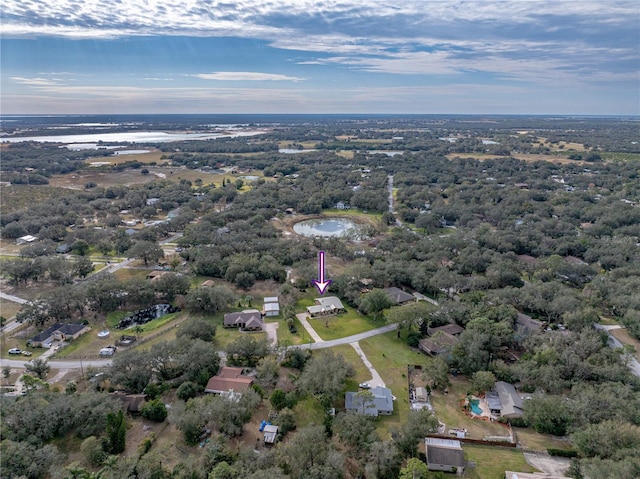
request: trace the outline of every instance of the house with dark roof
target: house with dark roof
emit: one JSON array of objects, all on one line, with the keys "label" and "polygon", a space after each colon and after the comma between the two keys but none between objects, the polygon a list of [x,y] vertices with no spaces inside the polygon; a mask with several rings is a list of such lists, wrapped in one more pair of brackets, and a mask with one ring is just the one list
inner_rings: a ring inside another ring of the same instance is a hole
[{"label": "house with dark roof", "polygon": [[427,437],[425,441],[427,464],[429,470],[437,471],[454,472],[458,474],[463,474],[465,465],[464,454],[460,440],[437,438],[433,438]]},{"label": "house with dark roof", "polygon": [[137,414],[141,413],[141,409],[146,403],[146,394],[128,394],[123,391],[116,391],[109,394],[112,396],[118,398],[121,402],[122,410],[127,413],[132,414]]},{"label": "house with dark roof", "polygon": [[253,309],[251,310],[245,310],[241,312],[236,312],[225,314],[223,324],[225,328],[237,328],[246,331],[261,331],[263,328],[263,318],[261,314],[258,310]]},{"label": "house with dark roof", "polygon": [[454,323],[445,325],[433,328],[428,328],[428,334],[432,336],[439,331],[449,334],[455,337],[459,336],[465,329],[460,326]]},{"label": "house with dark roof", "polygon": [[374,417],[381,415],[391,415],[394,409],[393,400],[393,396],[390,389],[381,386],[377,386],[369,390],[358,392],[347,392],[345,395],[345,409],[356,413]]},{"label": "house with dark roof", "polygon": [[307,311],[312,318],[325,316],[337,314],[346,311],[340,299],[334,296],[330,296],[328,297],[315,298],[315,305],[307,307]]},{"label": "house with dark roof", "polygon": [[457,337],[443,331],[437,331],[436,333],[429,337],[421,339],[419,342],[418,348],[425,353],[432,356],[439,356],[448,353],[458,341]]},{"label": "house with dark roof", "polygon": [[49,348],[54,341],[69,341],[75,339],[86,332],[90,330],[90,328],[83,324],[67,324],[57,323],[27,341],[27,345],[34,347],[40,347]]},{"label": "house with dark roof", "polygon": [[394,304],[401,305],[416,301],[416,298],[412,295],[396,287],[383,288],[383,291],[390,297]]},{"label": "house with dark roof", "polygon": [[502,381],[497,381],[494,386],[493,390],[485,392],[485,397],[489,406],[490,411],[493,415],[509,418],[518,418],[522,417],[524,412],[523,399],[517,392],[513,385]]},{"label": "house with dark roof", "polygon": [[65,254],[69,253],[72,249],[71,245],[67,244],[68,243],[63,243],[56,248],[55,252],[59,254]]},{"label": "house with dark roof", "polygon": [[232,392],[232,393],[241,394],[247,391],[253,382],[253,378],[242,374],[244,369],[240,368],[224,366],[220,371],[219,374],[210,378],[204,390],[206,393],[223,395]]}]

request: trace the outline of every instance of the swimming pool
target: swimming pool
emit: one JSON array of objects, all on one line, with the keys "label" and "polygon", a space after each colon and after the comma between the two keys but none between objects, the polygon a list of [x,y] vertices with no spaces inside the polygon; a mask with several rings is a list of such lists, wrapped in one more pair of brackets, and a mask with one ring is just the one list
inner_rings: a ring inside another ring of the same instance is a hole
[{"label": "swimming pool", "polygon": [[483,411],[479,406],[479,400],[477,399],[471,399],[469,402],[471,407],[471,411],[475,414],[478,415],[482,415]]}]

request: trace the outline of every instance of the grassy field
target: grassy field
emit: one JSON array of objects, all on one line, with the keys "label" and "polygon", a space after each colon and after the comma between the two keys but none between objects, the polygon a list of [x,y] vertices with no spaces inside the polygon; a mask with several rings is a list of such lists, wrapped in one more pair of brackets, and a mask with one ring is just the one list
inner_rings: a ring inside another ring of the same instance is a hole
[{"label": "grassy field", "polygon": [[5,298],[0,298],[0,315],[7,319],[7,320],[15,316],[17,312],[21,309],[22,305],[18,303],[4,299]]},{"label": "grassy field", "polygon": [[277,331],[277,336],[279,345],[296,345],[308,343],[310,339],[299,321],[296,317],[294,320],[294,325],[297,331],[296,333],[291,333],[288,328],[286,323],[283,319],[277,320],[281,323]]},{"label": "grassy field", "polygon": [[469,461],[476,462],[476,468],[466,468],[464,476],[471,479],[503,479],[505,470],[524,472],[534,472],[538,471],[527,463],[522,452],[514,449],[495,447],[491,447],[472,445],[464,445],[465,460]]},{"label": "grassy field", "polygon": [[321,318],[309,318],[308,321],[322,339],[327,340],[337,339],[349,336],[374,329],[385,325],[384,321],[380,319],[375,321],[368,317],[362,315],[350,307],[346,307],[346,313],[342,313],[334,316],[329,316]]},{"label": "grassy field", "polygon": [[556,436],[545,434],[536,433],[532,428],[514,428],[519,444],[525,448],[535,450],[541,450],[543,451],[549,448],[564,449],[571,449],[571,444],[566,440]]}]

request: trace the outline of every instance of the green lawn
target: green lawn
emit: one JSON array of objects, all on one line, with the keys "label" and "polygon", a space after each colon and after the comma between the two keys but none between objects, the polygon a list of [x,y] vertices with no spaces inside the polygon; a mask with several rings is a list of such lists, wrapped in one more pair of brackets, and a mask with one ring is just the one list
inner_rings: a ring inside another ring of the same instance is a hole
[{"label": "green lawn", "polygon": [[388,439],[390,432],[393,427],[397,428],[407,420],[409,409],[407,366],[417,364],[422,365],[426,364],[427,359],[425,355],[408,347],[403,338],[398,338],[395,331],[363,340],[358,343],[368,359],[397,398],[394,405],[394,413],[390,416],[386,416],[378,418],[378,431],[382,439]]},{"label": "green lawn", "polygon": [[15,316],[18,311],[22,308],[21,304],[1,298],[0,299],[0,315],[7,319],[7,320]]},{"label": "green lawn", "polygon": [[322,406],[318,400],[314,397],[308,397],[298,402],[294,408],[295,419],[298,427],[302,427],[309,424],[322,425],[324,418],[324,411]]},{"label": "green lawn", "polygon": [[308,321],[322,339],[327,340],[337,339],[368,331],[385,325],[386,324],[382,318],[375,321],[369,317],[359,313],[351,307],[345,307],[346,312],[334,316],[330,316],[319,318],[309,318]]},{"label": "green lawn", "polygon": [[536,472],[538,471],[527,463],[522,452],[515,449],[472,445],[464,444],[464,451],[465,459],[468,461],[476,462],[476,468],[466,468],[464,476],[471,479],[503,479],[505,470],[521,472]]},{"label": "green lawn", "polygon": [[[305,344],[309,343],[310,338],[297,318],[294,321],[294,325],[297,331],[296,333],[291,333],[288,328],[286,323],[283,319],[275,320],[281,323],[277,330],[278,344],[282,346]],[[310,342],[313,342],[312,338]]]}]

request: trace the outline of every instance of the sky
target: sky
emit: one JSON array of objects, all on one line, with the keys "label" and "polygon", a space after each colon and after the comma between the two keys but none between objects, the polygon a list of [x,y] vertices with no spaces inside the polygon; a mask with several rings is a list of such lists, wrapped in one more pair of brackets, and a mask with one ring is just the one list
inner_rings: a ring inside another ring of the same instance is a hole
[{"label": "sky", "polygon": [[237,1],[167,0],[4,0],[0,16],[0,107],[2,114],[281,113],[315,113],[640,115],[640,2],[609,0],[412,1],[408,0],[243,0]]}]

